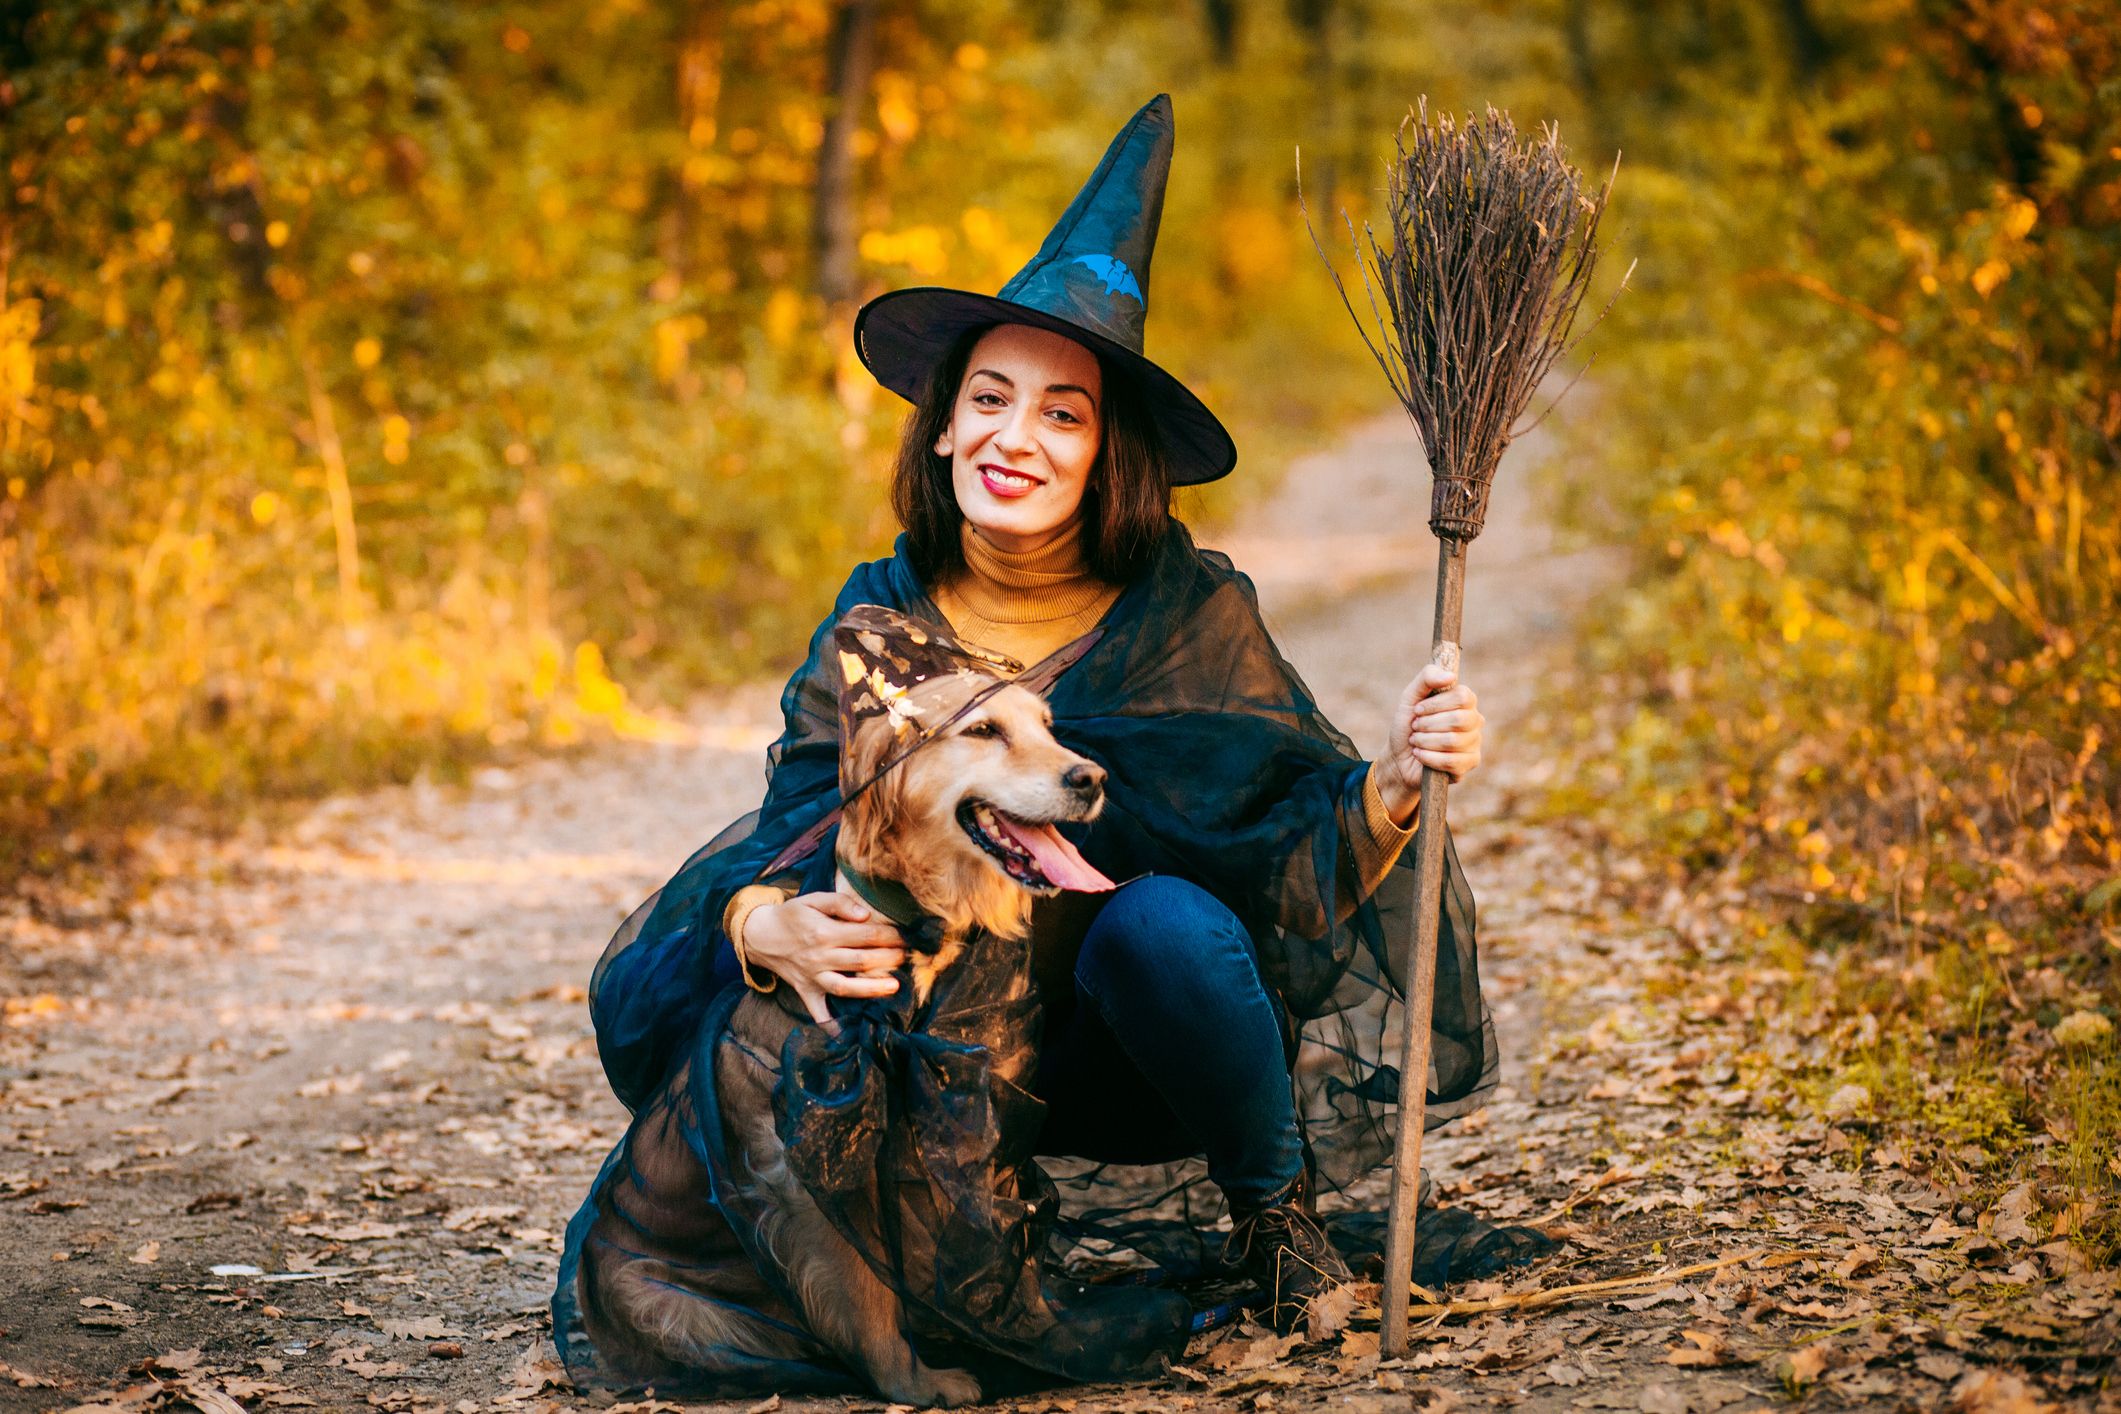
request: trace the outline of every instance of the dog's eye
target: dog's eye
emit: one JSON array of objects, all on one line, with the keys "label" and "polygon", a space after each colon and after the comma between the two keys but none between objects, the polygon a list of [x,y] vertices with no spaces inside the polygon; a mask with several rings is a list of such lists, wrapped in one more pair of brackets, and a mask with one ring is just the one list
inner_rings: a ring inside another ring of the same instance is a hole
[{"label": "dog's eye", "polygon": [[990,720],[984,720],[967,727],[963,735],[970,737],[1004,738],[1004,734],[999,725]]}]

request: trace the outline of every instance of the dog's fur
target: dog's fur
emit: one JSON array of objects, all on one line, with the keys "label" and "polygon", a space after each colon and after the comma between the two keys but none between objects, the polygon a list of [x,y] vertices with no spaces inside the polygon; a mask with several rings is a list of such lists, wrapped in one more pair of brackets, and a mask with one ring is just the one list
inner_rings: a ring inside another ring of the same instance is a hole
[{"label": "dog's fur", "polygon": [[[898,882],[943,926],[937,951],[908,958],[916,998],[924,1004],[939,976],[985,935],[1020,940],[1028,930],[1034,891],[1009,874],[960,824],[959,805],[976,800],[1030,822],[1092,819],[1102,810],[1104,771],[1054,740],[1047,703],[1025,687],[1004,686],[850,802],[840,825],[836,858],[866,875]],[[901,1303],[792,1175],[775,1127],[772,1094],[778,1071],[768,1068],[794,1027],[811,1023],[785,985],[774,994],[746,996],[729,1023],[730,1044],[717,1047],[715,1081],[733,1166],[751,1175],[772,1201],[756,1243],[777,1265],[778,1286],[795,1294],[798,1320],[826,1350],[890,1400],[917,1405],[957,1406],[979,1399],[979,1384],[968,1371],[932,1369],[915,1354],[903,1334]],[[684,1295],[656,1253],[639,1253],[665,1228],[683,1229],[696,1250],[712,1211],[696,1188],[699,1213],[682,1213],[644,1193],[632,1210],[634,1261],[582,1261],[582,1303],[600,1352],[653,1380],[712,1363],[701,1352],[734,1351],[773,1360],[815,1358],[780,1322],[756,1317],[748,1307],[779,1305],[762,1289],[725,1304]],[[921,682],[906,703],[926,722],[946,717],[994,679],[969,670]],[[866,721],[847,744],[851,779],[867,780],[895,744],[883,717]],[[1006,1080],[1028,1085],[1026,1044]],[[1028,973],[1014,980],[1013,995],[1021,998],[1033,985]],[[842,871],[838,891],[854,894]],[[705,1234],[709,1247],[727,1234]]]}]

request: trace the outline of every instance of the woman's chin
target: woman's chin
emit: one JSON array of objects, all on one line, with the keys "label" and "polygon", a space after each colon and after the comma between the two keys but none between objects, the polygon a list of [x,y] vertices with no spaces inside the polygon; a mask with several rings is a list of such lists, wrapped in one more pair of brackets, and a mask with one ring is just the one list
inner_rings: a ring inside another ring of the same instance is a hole
[{"label": "woman's chin", "polygon": [[981,490],[971,506],[961,504],[961,509],[975,528],[997,541],[1044,536],[1059,528],[1067,517],[1056,513],[1050,501],[1035,491],[1021,499],[1003,500]]}]

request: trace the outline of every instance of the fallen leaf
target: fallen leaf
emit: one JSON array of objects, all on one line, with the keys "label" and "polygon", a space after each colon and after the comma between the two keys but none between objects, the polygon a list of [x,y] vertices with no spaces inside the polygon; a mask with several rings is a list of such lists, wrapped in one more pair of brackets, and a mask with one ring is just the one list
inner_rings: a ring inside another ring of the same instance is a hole
[{"label": "fallen leaf", "polygon": [[1344,1330],[1341,1334],[1340,1355],[1345,1358],[1355,1360],[1368,1360],[1378,1356],[1380,1349],[1380,1333],[1375,1331],[1364,1331]]},{"label": "fallen leaf", "polygon": [[375,1321],[377,1329],[394,1339],[434,1341],[447,1337],[460,1336],[462,1332],[451,1329],[443,1318],[437,1315],[429,1315],[410,1319],[381,1318]]},{"label": "fallen leaf", "polygon": [[200,1414],[247,1414],[242,1405],[232,1398],[217,1385],[203,1380],[194,1379],[182,1381],[177,1387]]},{"label": "fallen leaf", "polygon": [[1282,1337],[1266,1333],[1248,1338],[1241,1336],[1226,1340],[1207,1353],[1200,1363],[1225,1373],[1260,1368],[1278,1362],[1305,1339],[1299,1332]]},{"label": "fallen leaf", "polygon": [[184,1375],[197,1367],[202,1357],[202,1352],[198,1347],[151,1356],[141,1361],[132,1368],[134,1373],[176,1376]]},{"label": "fallen leaf", "polygon": [[1639,1312],[1667,1302],[1689,1300],[1693,1294],[1685,1286],[1671,1286],[1643,1296],[1616,1300],[1612,1304],[1630,1311]]},{"label": "fallen leaf", "polygon": [[1345,1327],[1357,1304],[1357,1288],[1351,1283],[1338,1283],[1311,1297],[1306,1306],[1306,1320],[1309,1339],[1315,1343],[1328,1340]]},{"label": "fallen leaf", "polygon": [[1796,1348],[1786,1353],[1775,1362],[1773,1372],[1787,1384],[1800,1388],[1816,1382],[1830,1364],[1830,1347],[1823,1341]]},{"label": "fallen leaf", "polygon": [[0,1360],[0,1378],[12,1382],[17,1388],[56,1388],[56,1382],[36,1375]]},{"label": "fallen leaf", "polygon": [[2035,1244],[2040,1239],[2032,1224],[2032,1219],[2038,1209],[2032,1183],[2028,1181],[2013,1188],[2000,1200],[1995,1210],[1991,1235],[1995,1240],[2011,1244]]},{"label": "fallen leaf", "polygon": [[1878,1270],[1882,1264],[1882,1253],[1875,1247],[1864,1242],[1852,1250],[1834,1270],[1834,1275],[1843,1280],[1850,1280]]},{"label": "fallen leaf", "polygon": [[1672,1348],[1663,1358],[1663,1363],[1683,1367],[1717,1367],[1735,1362],[1725,1338],[1713,1332],[1691,1329],[1681,1331],[1683,1340],[1690,1343]]},{"label": "fallen leaf", "polygon": [[443,1220],[442,1225],[446,1231],[465,1232],[483,1227],[498,1226],[510,1219],[520,1216],[524,1210],[520,1205],[468,1206],[451,1211]]},{"label": "fallen leaf", "polygon": [[330,1241],[351,1242],[380,1240],[398,1236],[406,1230],[407,1225],[365,1220],[360,1222],[336,1226],[306,1225],[291,1226],[288,1231],[297,1235],[321,1237]]},{"label": "fallen leaf", "polygon": [[131,1254],[128,1260],[133,1264],[142,1265],[152,1265],[159,1261],[161,1245],[156,1239],[144,1243]]},{"label": "fallen leaf", "polygon": [[1958,1414],[2052,1414],[2056,1406],[2042,1399],[2021,1379],[2009,1373],[1991,1370],[1983,1370],[1968,1374],[1951,1390],[1952,1408]]},{"label": "fallen leaf", "polygon": [[1636,1407],[1644,1414],[1689,1414],[1690,1405],[1686,1394],[1673,1386],[1661,1384],[1652,1384],[1643,1389],[1639,1395]]},{"label": "fallen leaf", "polygon": [[240,1400],[255,1400],[270,1395],[284,1392],[285,1387],[273,1382],[240,1375],[223,1375],[218,1378],[222,1389],[233,1398]]}]

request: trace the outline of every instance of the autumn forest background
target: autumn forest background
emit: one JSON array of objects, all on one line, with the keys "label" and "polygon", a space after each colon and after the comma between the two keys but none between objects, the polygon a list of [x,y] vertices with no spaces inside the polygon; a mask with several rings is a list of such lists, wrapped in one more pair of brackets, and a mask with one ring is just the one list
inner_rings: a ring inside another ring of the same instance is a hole
[{"label": "autumn forest background", "polygon": [[1370,212],[1392,128],[1415,98],[1554,122],[1587,168],[1624,154],[1607,227],[1613,274],[1635,261],[1568,423],[1570,524],[1628,552],[1628,576],[1581,625],[1579,710],[1551,724],[1552,812],[1655,862],[1643,898],[1726,886],[1717,926],[1742,952],[1729,1004],[1804,1018],[1792,1040],[1764,1013],[1757,1062],[1778,1088],[1973,1183],[2037,1152],[2054,1231],[2106,1259],[2116,1247],[2121,809],[2121,20],[2103,0],[1484,0],[1447,6],[1367,0],[624,3],[215,0],[0,7],[0,874],[19,883],[114,863],[140,823],[469,768],[497,756],[666,731],[697,691],[786,669],[853,560],[889,549],[884,470],[901,408],[854,361],[847,328],[861,299],[907,283],[994,289],[1028,257],[1122,118],[1157,90],[1173,93],[1180,142],[1153,273],[1150,348],[1233,426],[1240,474],[1178,511],[1211,518],[1386,394],[1304,233],[1295,175],[1323,237]]}]

